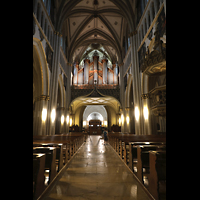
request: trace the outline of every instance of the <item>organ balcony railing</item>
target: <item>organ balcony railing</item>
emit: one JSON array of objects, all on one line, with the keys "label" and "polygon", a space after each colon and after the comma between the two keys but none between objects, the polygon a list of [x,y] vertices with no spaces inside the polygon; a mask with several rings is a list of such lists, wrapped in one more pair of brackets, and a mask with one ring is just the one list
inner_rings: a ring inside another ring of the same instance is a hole
[{"label": "organ balcony railing", "polygon": [[138,34],[138,48],[140,48],[139,46],[141,46],[142,45],[144,41],[147,37],[151,30],[154,24],[157,19],[157,15],[160,9],[162,9],[164,5],[166,8],[166,0],[149,0],[147,3],[143,13],[138,24],[136,29],[137,29]]},{"label": "organ balcony railing", "polygon": [[143,73],[147,74],[148,75],[153,75],[157,74],[160,75],[166,72],[166,44],[161,41],[160,38],[159,31],[156,26],[156,30],[154,34],[155,36],[155,40],[153,48],[153,52],[152,50],[150,54],[147,49],[146,55],[140,60],[140,67]]},{"label": "organ balcony railing", "polygon": [[110,85],[108,84],[102,84],[100,85],[96,84],[98,85],[94,84],[83,84],[81,85],[72,85],[71,88],[74,89],[94,89],[96,87],[98,89],[119,89],[119,85],[115,84]]},{"label": "organ balcony railing", "polygon": [[164,116],[165,118],[166,114],[166,85],[164,85],[156,87],[149,92],[149,96],[151,100],[150,102],[151,102],[150,104],[151,108],[150,108],[154,115],[157,116]]},{"label": "organ balcony railing", "polygon": [[85,84],[83,85],[72,85],[71,88],[71,100],[72,100],[80,96],[85,96],[91,94],[93,91],[93,97],[102,97],[102,95],[105,96],[111,96],[115,98],[120,102],[120,89],[119,85],[113,84],[114,85],[104,84],[100,85],[96,84]]}]

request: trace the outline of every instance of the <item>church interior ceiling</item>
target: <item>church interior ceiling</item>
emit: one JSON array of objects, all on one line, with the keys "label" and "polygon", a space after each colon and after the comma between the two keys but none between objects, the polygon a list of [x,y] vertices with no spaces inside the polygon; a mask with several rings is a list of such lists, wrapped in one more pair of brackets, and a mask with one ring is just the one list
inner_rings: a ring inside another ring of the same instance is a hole
[{"label": "church interior ceiling", "polygon": [[[119,3],[114,5],[113,1],[103,0],[83,0],[81,1],[74,1],[74,6],[71,10],[63,9],[64,11],[66,10],[65,18],[62,25],[62,33],[64,32],[67,37],[68,53],[67,57],[71,58],[71,62],[81,62],[83,58],[90,54],[93,50],[97,50],[107,58],[111,63],[118,61],[122,58],[122,50],[123,44],[124,28],[128,25],[125,16],[124,18],[124,13],[119,7]],[[125,3],[122,4],[125,5]]]}]

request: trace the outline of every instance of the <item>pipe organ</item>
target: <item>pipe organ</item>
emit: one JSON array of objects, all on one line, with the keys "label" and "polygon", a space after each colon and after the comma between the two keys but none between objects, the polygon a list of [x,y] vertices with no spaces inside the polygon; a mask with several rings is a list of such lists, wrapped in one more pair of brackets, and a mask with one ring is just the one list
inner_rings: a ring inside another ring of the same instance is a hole
[{"label": "pipe organ", "polygon": [[113,64],[112,67],[112,69],[108,68],[108,61],[105,57],[105,59],[102,59],[101,63],[99,60],[99,56],[95,55],[93,57],[93,62],[90,62],[90,60],[86,58],[84,61],[84,67],[81,69],[79,69],[79,66],[77,61],[74,65],[74,70],[73,85],[91,85],[96,84],[101,85],[110,84],[114,84],[118,85],[118,66],[117,64]]}]

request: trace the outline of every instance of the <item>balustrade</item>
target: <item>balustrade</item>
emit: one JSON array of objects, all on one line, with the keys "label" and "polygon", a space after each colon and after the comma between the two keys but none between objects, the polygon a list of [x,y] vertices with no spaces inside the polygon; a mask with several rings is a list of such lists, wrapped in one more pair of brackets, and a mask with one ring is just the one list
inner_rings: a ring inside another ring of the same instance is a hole
[{"label": "balustrade", "polygon": [[154,24],[157,19],[157,14],[161,7],[165,6],[166,5],[165,1],[167,0],[149,0],[147,3],[143,13],[138,24],[136,29],[138,33],[138,47],[139,49],[150,32]]},{"label": "balustrade", "polygon": [[159,86],[153,89],[149,92],[151,100],[151,109],[154,115],[157,116],[166,116],[166,85],[162,85],[164,86]]}]

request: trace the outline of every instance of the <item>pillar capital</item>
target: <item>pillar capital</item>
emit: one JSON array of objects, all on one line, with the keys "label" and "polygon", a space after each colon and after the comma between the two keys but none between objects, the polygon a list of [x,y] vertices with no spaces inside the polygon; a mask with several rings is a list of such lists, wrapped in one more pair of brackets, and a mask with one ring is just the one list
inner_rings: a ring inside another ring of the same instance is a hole
[{"label": "pillar capital", "polygon": [[35,102],[37,101],[46,100],[44,101],[49,101],[50,98],[49,95],[41,95],[35,98]]}]

